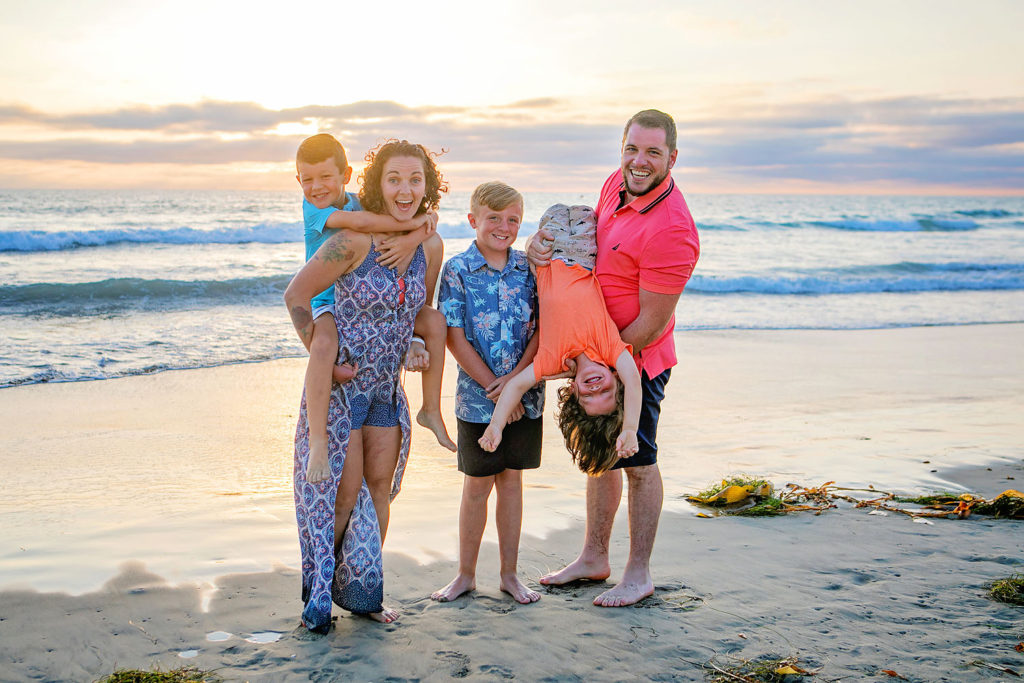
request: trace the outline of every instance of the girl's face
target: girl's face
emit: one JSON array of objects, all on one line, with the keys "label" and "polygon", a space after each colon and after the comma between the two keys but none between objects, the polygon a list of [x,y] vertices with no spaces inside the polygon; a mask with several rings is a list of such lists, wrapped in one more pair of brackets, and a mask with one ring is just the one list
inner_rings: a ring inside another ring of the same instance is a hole
[{"label": "girl's face", "polygon": [[413,218],[421,207],[426,188],[426,178],[422,160],[416,157],[406,156],[395,156],[385,162],[381,178],[381,189],[386,211],[397,220],[407,220]]}]

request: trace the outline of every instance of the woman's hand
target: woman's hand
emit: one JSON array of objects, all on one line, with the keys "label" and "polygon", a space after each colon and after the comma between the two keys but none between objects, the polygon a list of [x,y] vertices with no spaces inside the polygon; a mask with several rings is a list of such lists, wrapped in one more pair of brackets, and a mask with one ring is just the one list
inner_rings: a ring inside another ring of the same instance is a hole
[{"label": "woman's hand", "polygon": [[425,343],[415,340],[411,342],[406,356],[405,363],[406,371],[419,372],[426,371],[429,367],[429,353],[425,347]]}]

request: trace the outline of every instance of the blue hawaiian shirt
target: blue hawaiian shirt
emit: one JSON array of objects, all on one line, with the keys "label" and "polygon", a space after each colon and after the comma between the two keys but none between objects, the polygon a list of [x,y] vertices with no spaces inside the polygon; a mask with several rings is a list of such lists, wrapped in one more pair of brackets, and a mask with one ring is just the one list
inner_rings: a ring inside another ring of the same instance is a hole
[{"label": "blue hawaiian shirt", "polygon": [[[514,371],[537,327],[537,305],[536,282],[523,252],[510,249],[507,263],[500,272],[488,265],[474,242],[466,251],[451,258],[445,265],[440,282],[439,307],[450,327],[462,328],[468,341],[496,376],[502,376]],[[495,404],[486,397],[486,390],[468,375],[460,366],[456,392],[456,416],[466,422],[489,423]],[[523,399],[526,416],[532,419],[543,415],[544,387],[542,383],[526,392]]]}]

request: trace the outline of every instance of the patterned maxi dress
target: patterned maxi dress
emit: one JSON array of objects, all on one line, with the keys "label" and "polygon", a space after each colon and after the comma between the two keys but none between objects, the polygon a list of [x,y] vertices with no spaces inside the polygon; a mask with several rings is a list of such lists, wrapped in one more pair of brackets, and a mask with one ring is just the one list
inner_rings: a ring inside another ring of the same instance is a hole
[{"label": "patterned maxi dress", "polygon": [[[383,401],[395,407],[402,433],[400,451],[390,498],[398,495],[410,447],[411,425],[406,395],[399,382],[400,369],[411,339],[414,318],[425,301],[425,254],[420,246],[403,277],[375,262],[380,253],[372,245],[366,258],[355,270],[341,277],[335,284],[335,319],[338,325],[340,362],[349,361],[358,365],[356,377],[344,385],[332,385],[328,416],[330,479],[314,486],[304,480],[309,451],[305,397],[302,402],[295,440],[294,477],[295,502],[302,558],[303,623],[311,630],[325,633],[330,627],[331,598],[341,607],[360,614],[382,610],[383,590],[382,552],[379,525],[368,489],[364,480],[336,559],[333,550],[335,496],[347,449],[353,408]],[[399,279],[405,282],[403,298]]]}]

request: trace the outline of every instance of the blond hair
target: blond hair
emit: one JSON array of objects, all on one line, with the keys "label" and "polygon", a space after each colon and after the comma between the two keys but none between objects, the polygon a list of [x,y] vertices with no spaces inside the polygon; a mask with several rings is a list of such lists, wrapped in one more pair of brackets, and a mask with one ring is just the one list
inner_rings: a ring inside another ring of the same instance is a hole
[{"label": "blond hair", "polygon": [[474,191],[471,198],[471,211],[475,216],[485,207],[499,212],[516,202],[522,209],[523,203],[523,197],[518,191],[505,183],[498,181],[490,181],[479,185]]}]

